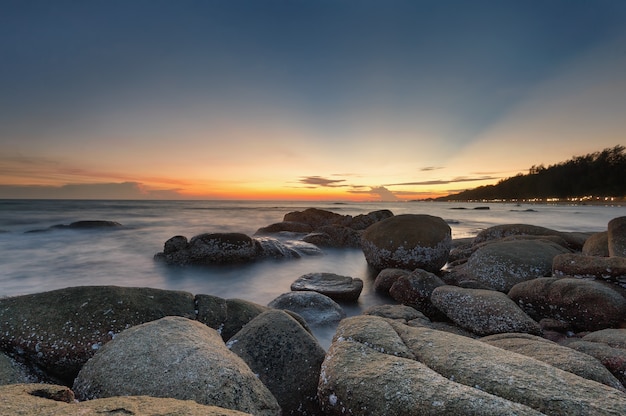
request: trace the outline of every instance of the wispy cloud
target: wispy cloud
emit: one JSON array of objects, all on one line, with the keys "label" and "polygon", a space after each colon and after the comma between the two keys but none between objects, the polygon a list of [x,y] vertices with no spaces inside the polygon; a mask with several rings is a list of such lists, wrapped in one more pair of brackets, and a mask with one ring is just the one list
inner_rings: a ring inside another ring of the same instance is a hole
[{"label": "wispy cloud", "polygon": [[429,167],[425,167],[420,169],[420,171],[424,171],[424,172],[428,171],[432,171],[442,169],[444,169],[444,167],[430,166]]},{"label": "wispy cloud", "polygon": [[343,183],[346,180],[342,179],[330,179],[319,176],[308,176],[302,177],[299,180],[300,183],[316,187],[344,187],[350,185]]},{"label": "wispy cloud", "polygon": [[182,196],[179,189],[156,190],[145,187],[142,183],[134,182],[124,182],[122,183],[73,184],[69,184],[61,186],[35,185],[0,185],[0,198],[19,199],[31,199],[35,198],[48,199],[72,199],[76,198],[83,199],[180,199]]}]

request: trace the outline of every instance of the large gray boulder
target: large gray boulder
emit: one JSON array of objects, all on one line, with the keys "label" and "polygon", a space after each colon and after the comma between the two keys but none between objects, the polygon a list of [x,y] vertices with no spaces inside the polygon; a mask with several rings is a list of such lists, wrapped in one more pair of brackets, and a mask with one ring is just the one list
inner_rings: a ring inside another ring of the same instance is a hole
[{"label": "large gray boulder", "polygon": [[73,393],[68,387],[64,386],[48,384],[17,384],[8,386],[0,386],[0,414],[9,416],[18,415],[75,416],[128,415],[165,415],[188,416],[244,416],[250,414],[213,406],[202,405],[190,400],[180,400],[168,398],[158,398],[146,396],[132,396],[105,398],[81,402],[75,401]]},{"label": "large gray boulder", "polygon": [[389,290],[389,295],[398,302],[416,309],[432,319],[442,314],[439,311],[431,302],[431,296],[434,289],[445,284],[439,277],[432,273],[419,269],[417,269],[409,274],[398,277]]},{"label": "large gray boulder", "polygon": [[571,249],[580,250],[589,235],[578,233],[567,233],[544,227],[527,224],[502,224],[487,228],[478,233],[473,242],[474,245],[489,241],[496,240],[512,236],[521,236],[525,235],[532,236],[555,236],[563,238]]},{"label": "large gray boulder", "polygon": [[553,258],[559,254],[569,253],[569,250],[553,242],[542,240],[515,240],[511,241],[496,242],[481,247],[471,255],[464,267],[465,274],[469,278],[496,290],[507,293],[516,283],[540,277],[551,275]]},{"label": "large gray boulder", "polygon": [[610,371],[596,358],[589,355],[561,345],[541,337],[528,334],[516,333],[507,333],[505,334],[492,335],[479,339],[482,341],[494,346],[528,356],[587,379],[596,381],[622,391],[626,391],[620,381],[612,375]]},{"label": "large gray boulder", "polygon": [[541,334],[541,329],[538,323],[521,310],[511,299],[501,292],[481,289],[469,289],[446,285],[435,288],[432,294],[431,299],[432,303],[457,325],[479,335],[488,335],[502,333],[515,332],[535,334]]},{"label": "large gray boulder", "polygon": [[0,349],[14,355],[32,366],[40,368],[65,383],[71,384],[84,363],[95,354],[97,350],[112,339],[115,335],[132,326],[172,315],[195,319],[194,295],[186,292],[144,288],[133,288],[110,286],[88,286],[62,289],[40,293],[0,299]]},{"label": "large gray boulder", "polygon": [[398,268],[412,270],[419,268],[432,272],[437,272],[445,265],[448,259],[451,246],[451,230],[448,224],[441,218],[428,215],[405,214],[391,217],[373,224],[364,231],[361,244],[367,263],[379,270],[387,268]]},{"label": "large gray boulder", "polygon": [[115,339],[101,348],[96,355],[85,364],[74,381],[73,390],[81,401],[107,397],[124,396],[150,396],[192,400],[202,404],[212,405],[259,415],[280,415],[280,407],[271,393],[254,374],[242,359],[227,349],[219,334],[214,330],[196,321],[180,317],[168,317],[133,327],[117,335]]},{"label": "large gray boulder", "polygon": [[443,414],[466,415],[511,414],[583,415],[621,415],[626,407],[626,395],[622,392],[600,383],[583,378],[526,356],[501,349],[476,340],[424,327],[410,327],[399,322],[372,316],[359,316],[345,319],[341,322],[322,366],[318,394],[325,410],[331,415],[348,414],[360,415],[381,414]]},{"label": "large gray boulder", "polygon": [[616,327],[626,320],[626,299],[616,291],[598,282],[584,279],[570,278],[540,278],[516,284],[507,295],[522,308],[529,316],[538,321],[545,318],[561,321],[574,331],[594,331],[607,328]]},{"label": "large gray boulder", "polygon": [[271,308],[241,299],[226,299],[210,295],[201,294],[196,296],[197,320],[202,323],[218,331],[218,332],[226,342],[245,325],[260,314]]},{"label": "large gray boulder", "polygon": [[438,373],[419,361],[388,321],[382,318],[369,316],[361,316],[346,319],[341,323],[323,364],[319,382],[318,395],[326,415],[501,415],[542,415],[529,407],[492,395],[472,386],[462,384]]},{"label": "large gray boulder", "polygon": [[596,342],[581,340],[579,338],[575,338],[565,344],[566,346],[575,350],[592,356],[599,360],[621,383],[626,388],[626,349],[612,347],[602,342]]},{"label": "large gray boulder", "polygon": [[593,233],[585,242],[583,246],[581,254],[588,256],[609,257],[608,240],[608,231]]},{"label": "large gray boulder", "polygon": [[316,394],[321,365],[326,353],[314,337],[292,317],[283,311],[270,310],[256,317],[228,341],[227,346],[247,363],[250,368],[273,394],[282,408],[283,415],[319,415],[321,412]]}]

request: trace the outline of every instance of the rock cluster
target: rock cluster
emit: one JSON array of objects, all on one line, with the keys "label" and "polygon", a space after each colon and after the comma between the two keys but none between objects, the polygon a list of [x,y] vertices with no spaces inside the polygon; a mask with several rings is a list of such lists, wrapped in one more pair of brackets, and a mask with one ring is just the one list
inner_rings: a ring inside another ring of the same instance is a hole
[{"label": "rock cluster", "polygon": [[[30,414],[39,409],[47,414],[96,414],[113,411],[134,414],[378,415],[383,414],[626,415],[626,243],[626,216],[612,220],[605,231],[592,234],[568,233],[522,224],[501,225],[482,231],[473,240],[451,241],[449,228],[441,218],[380,212],[354,217],[313,209],[286,214],[284,222],[261,229],[254,238],[241,234],[204,234],[189,240],[179,236],[168,240],[158,258],[172,264],[212,264],[248,261],[288,252],[303,253],[300,248],[355,247],[356,236],[369,265],[379,270],[373,288],[390,296],[390,304],[373,307],[350,318],[336,301],[357,301],[364,284],[360,279],[328,273],[311,273],[296,279],[290,291],[264,306],[241,300],[146,288],[78,287],[0,300],[0,384],[0,414]],[[338,324],[331,346],[325,351],[311,334],[310,327]],[[300,238],[290,242],[262,235],[272,233]],[[317,240],[317,247],[301,239]]]}]

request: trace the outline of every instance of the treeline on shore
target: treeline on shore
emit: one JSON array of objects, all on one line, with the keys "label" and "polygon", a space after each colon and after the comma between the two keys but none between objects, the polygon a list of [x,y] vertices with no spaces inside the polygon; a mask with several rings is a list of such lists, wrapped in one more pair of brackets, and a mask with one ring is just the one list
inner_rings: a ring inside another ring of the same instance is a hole
[{"label": "treeline on shore", "polygon": [[437,201],[497,200],[552,199],[584,198],[589,196],[607,197],[623,200],[626,194],[626,147],[618,145],[598,152],[575,157],[567,161],[546,167],[542,164],[530,168],[528,174],[520,174],[500,181],[496,184],[483,186],[435,199]]}]

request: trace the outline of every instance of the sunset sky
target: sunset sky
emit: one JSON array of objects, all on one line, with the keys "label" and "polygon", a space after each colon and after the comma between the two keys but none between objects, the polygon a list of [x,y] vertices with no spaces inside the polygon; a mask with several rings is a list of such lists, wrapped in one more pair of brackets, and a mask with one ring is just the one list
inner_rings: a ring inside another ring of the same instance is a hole
[{"label": "sunset sky", "polygon": [[491,184],[540,164],[548,165],[626,143],[626,0],[404,0],[221,0],[72,0],[0,0],[0,198],[153,198],[364,200],[420,199]]}]

